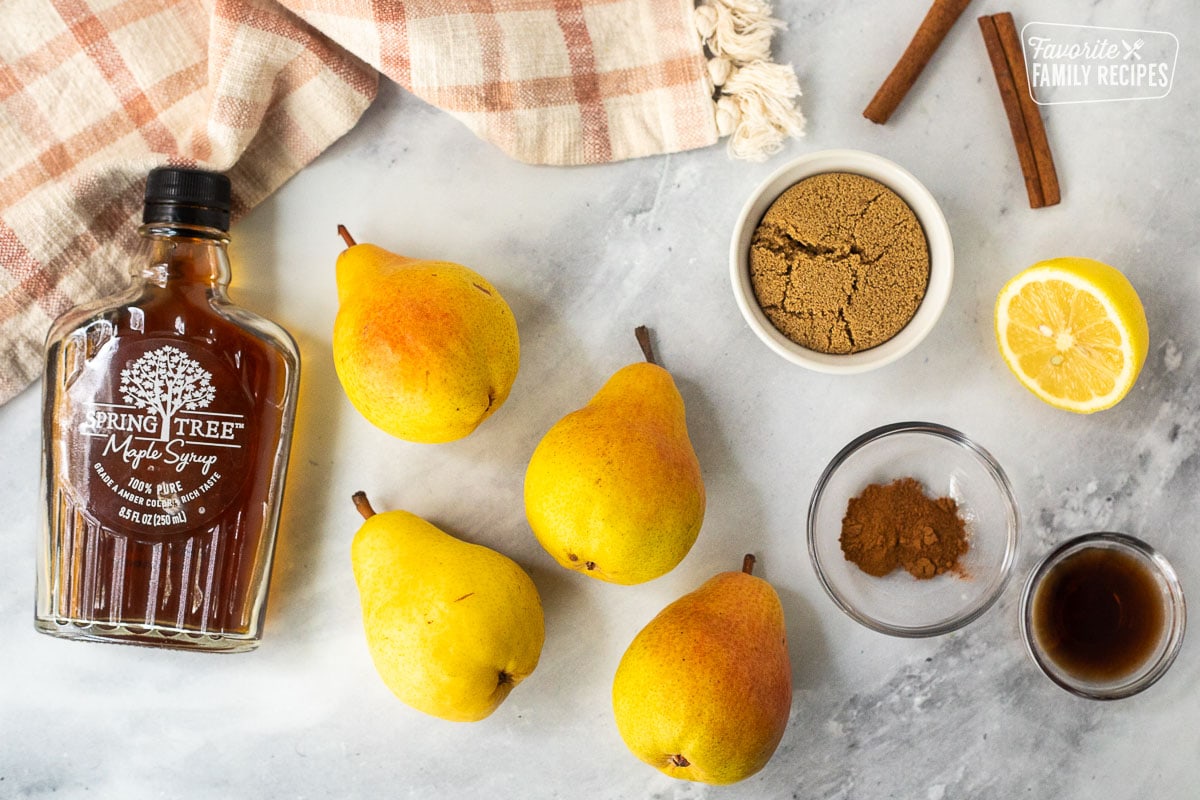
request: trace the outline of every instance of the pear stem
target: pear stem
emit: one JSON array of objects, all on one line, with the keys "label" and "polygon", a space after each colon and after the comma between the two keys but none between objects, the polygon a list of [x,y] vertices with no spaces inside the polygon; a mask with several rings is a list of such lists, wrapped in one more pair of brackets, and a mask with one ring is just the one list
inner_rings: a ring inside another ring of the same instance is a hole
[{"label": "pear stem", "polygon": [[641,325],[635,328],[635,337],[644,354],[646,361],[652,364],[657,364],[650,339],[650,331],[645,325]]},{"label": "pear stem", "polygon": [[337,231],[348,247],[354,247],[357,243],[344,225],[340,224],[337,227]]},{"label": "pear stem", "polygon": [[364,491],[357,491],[352,495],[352,499],[356,508],[364,519],[368,519],[376,514],[369,501]]},{"label": "pear stem", "polygon": [[743,559],[742,572],[751,576],[757,558],[752,554],[746,554]]}]

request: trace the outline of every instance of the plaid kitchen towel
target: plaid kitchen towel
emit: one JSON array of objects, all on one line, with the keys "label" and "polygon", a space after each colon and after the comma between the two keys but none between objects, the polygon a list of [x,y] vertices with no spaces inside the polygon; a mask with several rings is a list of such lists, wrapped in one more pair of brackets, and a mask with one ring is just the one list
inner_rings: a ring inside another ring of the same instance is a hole
[{"label": "plaid kitchen towel", "polygon": [[42,341],[51,321],[69,307],[112,292],[126,281],[145,173],[161,163],[197,164],[231,174],[236,218],[265,197],[352,126],[373,98],[380,71],[519,160],[547,164],[597,163],[706,146],[727,135],[733,155],[759,159],[802,131],[795,74],[770,60],[770,39],[779,26],[762,0],[647,0],[13,0],[0,0],[0,401],[10,399],[40,373]]}]

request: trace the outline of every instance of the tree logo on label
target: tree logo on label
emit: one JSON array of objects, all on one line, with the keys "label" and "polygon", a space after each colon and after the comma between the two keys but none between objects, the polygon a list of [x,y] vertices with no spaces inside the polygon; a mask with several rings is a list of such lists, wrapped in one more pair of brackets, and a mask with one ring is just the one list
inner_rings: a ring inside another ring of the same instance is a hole
[{"label": "tree logo on label", "polygon": [[191,411],[209,406],[217,393],[211,382],[211,373],[178,348],[168,345],[145,353],[121,370],[119,390],[124,401],[140,409],[147,409],[159,415],[161,422],[160,442],[169,440],[171,423],[177,413],[184,410]]}]

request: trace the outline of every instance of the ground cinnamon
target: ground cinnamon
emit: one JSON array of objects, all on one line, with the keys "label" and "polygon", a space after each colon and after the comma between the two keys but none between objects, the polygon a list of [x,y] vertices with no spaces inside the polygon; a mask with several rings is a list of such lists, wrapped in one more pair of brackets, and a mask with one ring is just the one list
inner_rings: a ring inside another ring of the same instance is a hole
[{"label": "ground cinnamon", "polygon": [[845,558],[871,576],[882,577],[901,567],[918,579],[928,579],[947,572],[961,573],[959,561],[969,548],[964,522],[958,514],[957,502],[949,497],[932,498],[926,495],[920,482],[910,477],[898,479],[888,484],[871,484],[849,502],[842,524],[840,542]]}]

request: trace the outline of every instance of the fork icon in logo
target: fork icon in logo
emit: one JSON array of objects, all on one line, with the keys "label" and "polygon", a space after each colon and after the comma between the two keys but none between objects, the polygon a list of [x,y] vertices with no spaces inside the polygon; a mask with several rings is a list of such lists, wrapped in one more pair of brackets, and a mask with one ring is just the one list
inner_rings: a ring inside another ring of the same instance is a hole
[{"label": "fork icon in logo", "polygon": [[1131,44],[1122,38],[1121,43],[1125,49],[1123,59],[1128,60],[1132,59],[1142,61],[1142,55],[1136,51],[1141,49],[1144,44],[1143,40],[1139,38]]}]

